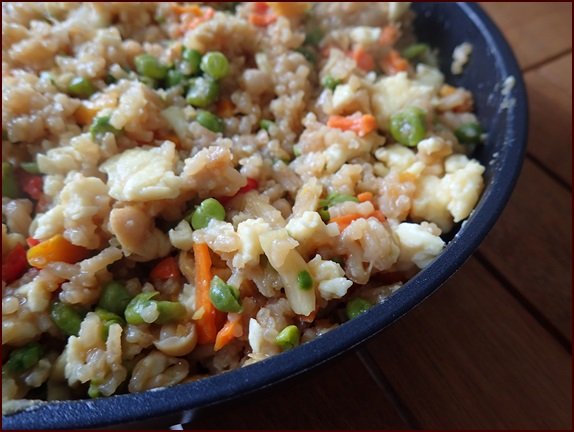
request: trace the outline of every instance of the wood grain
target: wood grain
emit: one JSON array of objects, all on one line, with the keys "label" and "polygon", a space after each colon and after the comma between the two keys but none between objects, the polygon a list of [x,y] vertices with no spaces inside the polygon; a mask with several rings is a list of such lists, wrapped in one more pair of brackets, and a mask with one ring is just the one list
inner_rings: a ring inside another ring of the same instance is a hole
[{"label": "wood grain", "polygon": [[526,160],[518,183],[504,212],[480,248],[481,252],[488,260],[520,293],[558,328],[567,339],[571,340],[571,304],[572,300],[571,265],[572,250],[571,245],[571,194],[556,183],[530,161]]},{"label": "wood grain", "polygon": [[379,389],[355,354],[350,353],[316,370],[265,391],[259,392],[254,395],[198,411],[188,428],[195,429],[209,428],[220,429],[362,429],[376,427],[382,429],[403,429],[407,428],[394,408]]},{"label": "wood grain", "polygon": [[527,73],[525,77],[528,93],[530,114],[529,141],[528,151],[539,161],[547,167],[565,183],[571,186],[572,174],[572,54],[570,53]]},{"label": "wood grain", "polygon": [[522,68],[530,68],[562,53],[572,49],[572,3],[546,2],[518,3],[500,2],[482,2],[481,6],[487,11],[502,31],[512,47]]},{"label": "wood grain", "polygon": [[368,348],[399,394],[423,428],[567,428],[571,426],[571,374],[569,353],[546,333],[532,316],[475,260],[471,259],[461,272],[457,274],[431,298],[368,344]]}]

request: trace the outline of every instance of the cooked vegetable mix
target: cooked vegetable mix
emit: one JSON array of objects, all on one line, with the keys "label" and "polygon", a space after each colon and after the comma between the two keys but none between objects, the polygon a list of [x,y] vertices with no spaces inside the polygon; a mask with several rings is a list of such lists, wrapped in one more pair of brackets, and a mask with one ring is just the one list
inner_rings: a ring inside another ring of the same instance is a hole
[{"label": "cooked vegetable mix", "polygon": [[251,364],[293,348],[369,311],[444,251],[446,234],[469,216],[482,194],[484,168],[471,154],[487,135],[472,111],[474,97],[465,88],[450,86],[436,67],[436,50],[411,35],[412,19],[407,3],[348,3],[268,2],[222,3],[6,3],[3,7],[3,39],[3,207],[3,401],[23,398],[96,398],[174,385]]}]

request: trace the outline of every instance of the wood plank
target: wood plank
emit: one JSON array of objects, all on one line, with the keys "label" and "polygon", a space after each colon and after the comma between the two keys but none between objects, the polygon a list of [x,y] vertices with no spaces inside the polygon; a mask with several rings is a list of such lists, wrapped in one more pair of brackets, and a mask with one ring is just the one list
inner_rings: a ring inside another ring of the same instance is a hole
[{"label": "wood plank", "polygon": [[526,159],[517,185],[505,210],[480,248],[481,252],[496,269],[569,340],[571,340],[572,270],[571,259],[572,255],[571,194],[548,176],[539,168],[530,161]]},{"label": "wood plank", "polygon": [[473,429],[494,428],[529,429],[570,428],[572,423],[571,356],[488,272],[476,259],[470,259],[460,271],[429,299],[366,346],[423,429]]},{"label": "wood plank", "polygon": [[348,353],[337,359],[310,372],[269,389],[243,398],[203,409],[195,413],[192,421],[184,425],[184,429],[357,429],[363,428],[390,429],[404,429],[408,428],[354,353]]},{"label": "wood plank", "polygon": [[560,177],[566,183],[571,185],[572,174],[572,55],[571,53],[529,72],[525,76],[529,100],[530,117],[529,140],[528,150],[534,157]]},{"label": "wood plank", "polygon": [[524,68],[528,68],[545,61],[572,48],[572,3],[548,2],[517,3],[503,2],[481,2],[481,6],[485,9],[498,25],[513,48],[520,64]]}]

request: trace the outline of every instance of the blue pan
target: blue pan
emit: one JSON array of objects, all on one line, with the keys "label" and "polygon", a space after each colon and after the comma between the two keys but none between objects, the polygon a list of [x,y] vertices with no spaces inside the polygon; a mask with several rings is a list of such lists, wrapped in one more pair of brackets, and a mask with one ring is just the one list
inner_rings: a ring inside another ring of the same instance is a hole
[{"label": "blue pan", "polygon": [[[431,265],[419,273],[402,288],[367,313],[308,343],[280,355],[247,367],[190,383],[138,394],[121,395],[99,399],[43,403],[32,409],[3,417],[3,429],[32,429],[98,427],[166,415],[209,405],[243,395],[264,388],[310,369],[358,345],[376,334],[420,303],[437,289],[471,256],[497,220],[510,195],[519,174],[526,146],[528,117],[526,92],[518,64],[509,46],[493,22],[478,5],[469,3],[414,3],[413,7],[417,14],[415,26],[419,39],[439,49],[441,70],[445,72],[448,82],[463,86],[473,92],[478,117],[488,132],[486,144],[478,148],[475,156],[486,166],[486,189],[477,207],[467,222],[462,225],[445,250]],[[462,75],[454,77],[449,74],[451,57],[454,47],[465,41],[473,43],[473,53]],[[515,85],[507,96],[502,95],[502,84],[507,77],[514,77]],[[511,106],[502,110],[503,101]]]}]

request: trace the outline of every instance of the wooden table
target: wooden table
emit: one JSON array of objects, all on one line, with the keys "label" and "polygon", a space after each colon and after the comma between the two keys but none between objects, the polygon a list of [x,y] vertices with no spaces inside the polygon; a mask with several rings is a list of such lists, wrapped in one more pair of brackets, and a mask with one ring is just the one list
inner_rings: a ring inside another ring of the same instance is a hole
[{"label": "wooden table", "polygon": [[527,83],[530,109],[530,136],[527,154],[518,184],[503,214],[481,247],[456,275],[429,299],[361,348],[307,374],[251,396],[197,412],[185,428],[324,428],[386,429],[391,428],[494,428],[563,429],[572,427],[571,322],[571,275],[572,3],[489,3],[483,5],[504,32],[519,59]]}]

